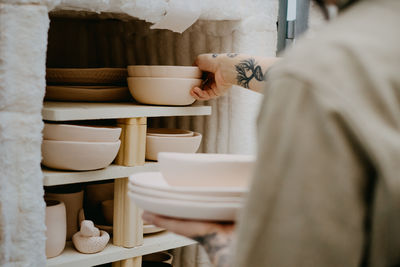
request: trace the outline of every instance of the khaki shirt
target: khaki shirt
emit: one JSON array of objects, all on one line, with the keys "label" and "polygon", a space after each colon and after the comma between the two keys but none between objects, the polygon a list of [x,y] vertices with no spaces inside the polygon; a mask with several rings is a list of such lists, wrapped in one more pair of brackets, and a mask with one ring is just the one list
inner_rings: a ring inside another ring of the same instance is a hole
[{"label": "khaki shirt", "polygon": [[400,0],[366,0],[360,1],[329,24],[314,39],[300,41],[270,72],[263,105],[259,119],[259,142],[258,163],[248,200],[240,219],[236,249],[233,265],[247,267],[269,266],[274,267],[379,266],[392,266],[400,263]]}]

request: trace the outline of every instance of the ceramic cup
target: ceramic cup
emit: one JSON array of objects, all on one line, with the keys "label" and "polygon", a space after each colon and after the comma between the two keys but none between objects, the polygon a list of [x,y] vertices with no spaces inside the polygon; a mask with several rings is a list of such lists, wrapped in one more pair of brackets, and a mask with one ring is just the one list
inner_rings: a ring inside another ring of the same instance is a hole
[{"label": "ceramic cup", "polygon": [[114,201],[115,200],[112,199],[108,200],[102,201],[101,205],[102,207],[102,213],[107,224],[108,225],[113,225],[113,217],[114,205]]},{"label": "ceramic cup", "polygon": [[49,258],[57,256],[62,253],[64,249],[66,241],[66,234],[67,230],[66,221],[66,209],[64,203],[58,200],[50,199],[46,199],[45,223],[46,227],[46,257]]},{"label": "ceramic cup", "polygon": [[87,218],[93,221],[97,224],[105,225],[106,223],[105,219],[103,215],[101,206],[102,202],[107,200],[114,199],[114,182],[107,182],[105,183],[97,183],[89,184],[85,186],[85,200],[84,204],[85,214]]},{"label": "ceramic cup", "polygon": [[77,192],[67,193],[54,193],[46,192],[46,198],[58,200],[64,202],[66,208],[67,226],[67,240],[71,240],[73,234],[75,234],[78,230],[78,215],[80,210],[83,206],[83,198],[84,194],[83,190]]}]

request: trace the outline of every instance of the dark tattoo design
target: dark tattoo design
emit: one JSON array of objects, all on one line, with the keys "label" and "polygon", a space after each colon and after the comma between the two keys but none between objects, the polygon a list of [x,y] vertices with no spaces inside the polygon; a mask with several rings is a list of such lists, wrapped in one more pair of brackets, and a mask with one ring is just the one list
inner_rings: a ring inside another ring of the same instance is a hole
[{"label": "dark tattoo design", "polygon": [[227,53],[226,55],[231,58],[233,58],[237,56],[239,54],[235,53]]},{"label": "dark tattoo design", "polygon": [[232,240],[231,236],[228,236],[215,233],[211,233],[203,236],[199,236],[192,238],[203,246],[209,256],[211,261],[215,267],[225,267],[230,266],[230,247]]},{"label": "dark tattoo design", "polygon": [[214,58],[218,57],[218,54],[212,54],[213,59]]},{"label": "dark tattoo design", "polygon": [[238,84],[239,85],[246,88],[249,88],[249,84],[252,79],[254,78],[258,81],[264,81],[267,73],[263,73],[261,68],[253,58],[249,58],[242,61],[239,64],[235,65],[235,66],[237,73],[237,77],[236,77]]}]

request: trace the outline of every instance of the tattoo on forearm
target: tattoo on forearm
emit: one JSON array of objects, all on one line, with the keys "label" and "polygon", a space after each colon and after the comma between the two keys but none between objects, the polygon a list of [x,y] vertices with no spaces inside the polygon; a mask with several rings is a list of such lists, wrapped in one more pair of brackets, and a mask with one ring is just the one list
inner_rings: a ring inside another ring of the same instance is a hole
[{"label": "tattoo on forearm", "polygon": [[257,63],[254,58],[250,58],[248,59],[242,60],[241,62],[236,65],[235,66],[237,74],[236,78],[239,85],[246,88],[249,88],[249,84],[254,77],[257,81],[264,81],[265,79],[266,73],[263,73],[262,70],[261,66],[257,64]]},{"label": "tattoo on forearm", "polygon": [[233,58],[237,56],[239,54],[235,53],[227,53],[226,55],[231,58]]},{"label": "tattoo on forearm", "polygon": [[218,57],[218,54],[212,54],[213,59],[214,58]]},{"label": "tattoo on forearm", "polygon": [[233,238],[229,235],[223,235],[215,233],[211,233],[206,235],[194,237],[194,239],[202,245],[205,249],[212,263],[217,267],[226,267],[230,265],[230,246]]}]

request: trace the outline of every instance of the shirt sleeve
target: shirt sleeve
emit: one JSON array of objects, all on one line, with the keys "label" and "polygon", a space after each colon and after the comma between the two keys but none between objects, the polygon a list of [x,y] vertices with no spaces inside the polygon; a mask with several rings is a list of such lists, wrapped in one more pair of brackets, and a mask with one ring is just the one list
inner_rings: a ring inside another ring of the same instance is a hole
[{"label": "shirt sleeve", "polygon": [[293,77],[287,77],[269,82],[259,119],[258,160],[249,196],[240,218],[234,266],[289,266],[329,266],[359,266],[363,257],[364,227],[366,212],[365,198],[366,182],[362,161],[357,153],[357,149],[343,119],[334,104],[328,106],[323,103],[335,103],[335,99],[330,99],[312,86]]}]

